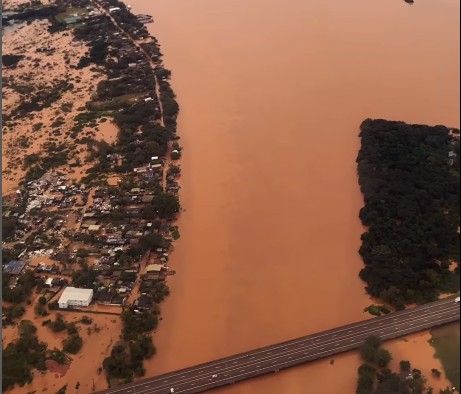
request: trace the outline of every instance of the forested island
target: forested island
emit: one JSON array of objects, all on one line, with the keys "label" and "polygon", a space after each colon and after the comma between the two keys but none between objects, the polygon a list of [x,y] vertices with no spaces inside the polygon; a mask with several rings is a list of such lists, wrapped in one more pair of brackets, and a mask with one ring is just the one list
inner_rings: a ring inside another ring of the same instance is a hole
[{"label": "forested island", "polygon": [[435,300],[442,293],[459,291],[459,206],[460,200],[459,131],[440,126],[411,125],[402,122],[366,119],[361,126],[361,148],[357,157],[359,182],[365,204],[360,213],[360,218],[367,231],[362,234],[360,252],[365,264],[359,275],[365,281],[368,293],[399,309],[410,303],[423,303]]}]

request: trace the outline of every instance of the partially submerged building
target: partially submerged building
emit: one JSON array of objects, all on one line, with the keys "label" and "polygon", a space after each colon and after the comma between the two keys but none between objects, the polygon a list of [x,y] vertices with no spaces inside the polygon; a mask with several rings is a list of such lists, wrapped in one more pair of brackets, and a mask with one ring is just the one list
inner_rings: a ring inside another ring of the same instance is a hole
[{"label": "partially submerged building", "polygon": [[83,289],[72,287],[66,287],[63,292],[58,302],[59,308],[63,309],[67,308],[71,306],[75,306],[88,307],[92,301],[93,295],[93,289]]}]

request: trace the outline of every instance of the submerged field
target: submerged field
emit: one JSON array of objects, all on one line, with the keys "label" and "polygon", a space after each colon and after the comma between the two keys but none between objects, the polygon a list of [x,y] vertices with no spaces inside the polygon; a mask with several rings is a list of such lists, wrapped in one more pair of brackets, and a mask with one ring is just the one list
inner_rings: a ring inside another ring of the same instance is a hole
[{"label": "submerged field", "polygon": [[460,322],[455,323],[435,328],[430,331],[432,336],[431,340],[428,341],[436,350],[435,356],[441,361],[446,376],[455,387],[459,388],[461,387],[460,374]]}]

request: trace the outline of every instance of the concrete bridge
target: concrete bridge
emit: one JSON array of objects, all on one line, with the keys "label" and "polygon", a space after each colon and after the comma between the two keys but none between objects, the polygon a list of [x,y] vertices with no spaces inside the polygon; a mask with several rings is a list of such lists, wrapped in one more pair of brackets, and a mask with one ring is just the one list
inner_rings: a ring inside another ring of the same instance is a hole
[{"label": "concrete bridge", "polygon": [[460,320],[460,310],[459,303],[451,298],[396,312],[383,316],[340,327],[243,353],[158,376],[146,379],[100,392],[110,394],[163,394],[174,393],[188,394],[199,393],[223,386],[235,383],[284,369],[358,348],[369,335],[376,335],[385,340],[401,337],[413,333]]}]

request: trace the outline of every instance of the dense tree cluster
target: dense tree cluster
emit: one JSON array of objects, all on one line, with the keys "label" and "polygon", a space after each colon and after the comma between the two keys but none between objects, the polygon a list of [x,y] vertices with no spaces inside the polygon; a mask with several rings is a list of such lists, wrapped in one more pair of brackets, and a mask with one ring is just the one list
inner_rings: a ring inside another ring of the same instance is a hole
[{"label": "dense tree cluster", "polygon": [[4,327],[10,325],[14,323],[16,319],[18,319],[24,315],[25,311],[25,310],[24,306],[20,305],[13,305],[10,307],[3,307],[2,310],[2,326]]},{"label": "dense tree cluster", "polygon": [[158,323],[157,313],[144,312],[140,313],[135,313],[132,307],[124,310],[121,317],[124,325],[123,330],[123,338],[126,344],[119,344],[113,347],[111,355],[103,361],[103,366],[106,371],[109,380],[112,378],[123,379],[127,382],[131,381],[134,375],[139,376],[143,376],[145,372],[143,365],[143,360],[150,358],[155,354],[156,350],[151,337],[150,332],[156,328]]},{"label": "dense tree cluster", "polygon": [[24,58],[24,55],[13,55],[6,54],[2,55],[2,64],[6,67],[12,66],[17,64],[18,62]]},{"label": "dense tree cluster", "polygon": [[361,221],[368,229],[362,236],[361,256],[366,264],[359,275],[367,284],[367,292],[399,308],[403,308],[406,303],[422,303],[435,300],[441,291],[457,291],[459,287],[459,265],[453,273],[449,268],[450,261],[459,262],[459,238],[457,231],[459,224],[459,199],[460,195],[459,174],[459,158],[449,163],[449,153],[459,155],[459,141],[450,136],[448,128],[441,126],[432,127],[379,120],[367,120],[362,123],[360,136],[362,144],[357,160],[360,187],[364,195],[365,205],[360,212]]},{"label": "dense tree cluster", "polygon": [[7,273],[3,272],[2,275],[2,294],[3,300],[12,303],[20,303],[25,301],[27,297],[31,294],[33,288],[36,284],[35,275],[33,271],[27,271],[19,276],[18,281],[15,287],[10,288],[11,275]]},{"label": "dense tree cluster", "polygon": [[18,328],[20,336],[18,340],[7,345],[2,352],[2,390],[11,389],[16,384],[23,385],[32,381],[32,369],[37,369],[42,371],[46,370],[45,359],[46,361],[46,352],[47,346],[38,340],[36,333],[36,327],[29,321],[24,320],[20,323]]}]

